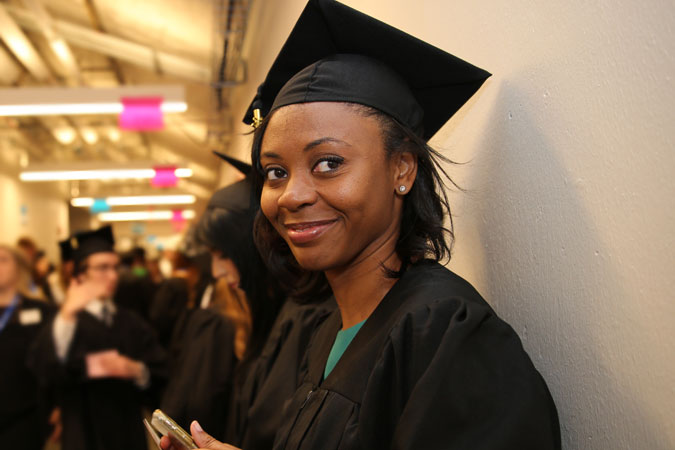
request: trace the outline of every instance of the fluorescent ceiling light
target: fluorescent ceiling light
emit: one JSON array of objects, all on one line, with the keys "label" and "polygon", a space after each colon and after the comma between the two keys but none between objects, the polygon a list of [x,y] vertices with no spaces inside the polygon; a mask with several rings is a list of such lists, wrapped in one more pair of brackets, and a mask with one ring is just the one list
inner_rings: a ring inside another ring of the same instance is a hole
[{"label": "fluorescent ceiling light", "polygon": [[[98,114],[120,114],[123,109],[122,103],[63,103],[59,104],[42,104],[20,105],[0,105],[0,116],[29,116],[52,115],[75,115]],[[174,113],[185,112],[188,105],[184,102],[163,102],[160,108],[163,113]]]},{"label": "fluorescent ceiling light", "polygon": [[[149,195],[147,196],[106,197],[105,202],[110,206],[152,205],[190,204],[194,204],[197,198],[193,195]],[[75,207],[90,207],[94,204],[95,200],[94,198],[81,197],[71,199],[71,205]]]},{"label": "fluorescent ceiling light", "polygon": [[120,114],[123,110],[122,98],[162,98],[160,108],[163,113],[178,113],[187,111],[183,85],[139,85],[137,86],[124,86],[113,88],[77,88],[36,87],[4,88],[0,89],[0,116],[55,115],[106,114]]},{"label": "fluorescent ceiling light", "polygon": [[[160,210],[156,211],[142,211],[120,212],[108,212],[97,214],[98,219],[103,222],[124,221],[151,221],[170,220],[174,219],[176,214],[170,210]],[[195,214],[194,210],[182,210],[181,215],[182,218],[187,220],[195,218]]]},{"label": "fluorescent ceiling light", "polygon": [[[155,170],[151,168],[142,168],[140,169],[115,169],[83,170],[25,171],[20,173],[20,179],[23,181],[53,181],[68,180],[115,179],[145,179],[154,178],[156,174]],[[176,177],[183,178],[192,176],[192,170],[187,168],[174,169]]]},{"label": "fluorescent ceiling light", "polygon": [[176,177],[182,178],[186,178],[190,177],[194,174],[193,173],[192,169],[188,168],[177,168],[174,173]]}]

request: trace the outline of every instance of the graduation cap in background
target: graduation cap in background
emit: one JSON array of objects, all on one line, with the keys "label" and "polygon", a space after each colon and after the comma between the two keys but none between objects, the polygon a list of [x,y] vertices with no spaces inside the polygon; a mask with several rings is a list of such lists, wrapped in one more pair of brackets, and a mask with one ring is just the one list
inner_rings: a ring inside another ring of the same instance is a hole
[{"label": "graduation cap in background", "polygon": [[225,154],[217,151],[213,151],[214,154],[231,165],[235,168],[246,177],[250,175],[252,167],[250,164],[244,162],[232,157]]},{"label": "graduation cap in background", "polygon": [[373,107],[391,116],[427,141],[472,96],[491,74],[429,44],[334,0],[310,0],[305,8],[269,71],[244,117],[244,122],[256,125],[261,119],[276,109],[289,104],[323,101],[350,102]]},{"label": "graduation cap in background", "polygon": [[232,212],[250,212],[256,209],[257,203],[253,194],[253,189],[251,181],[249,177],[252,168],[251,165],[239,160],[219,152],[213,151],[213,153],[236,168],[240,172],[246,176],[246,178],[215,191],[208,203],[207,208],[222,208]]},{"label": "graduation cap in background", "polygon": [[95,253],[108,252],[114,252],[114,239],[111,226],[107,225],[96,230],[77,233],[72,236],[69,240],[72,258],[75,264],[76,270],[87,257]]},{"label": "graduation cap in background", "polygon": [[67,240],[59,241],[59,245],[61,260],[62,264],[67,262],[72,261],[72,255],[73,251],[72,247],[70,243],[70,239],[65,239]]}]

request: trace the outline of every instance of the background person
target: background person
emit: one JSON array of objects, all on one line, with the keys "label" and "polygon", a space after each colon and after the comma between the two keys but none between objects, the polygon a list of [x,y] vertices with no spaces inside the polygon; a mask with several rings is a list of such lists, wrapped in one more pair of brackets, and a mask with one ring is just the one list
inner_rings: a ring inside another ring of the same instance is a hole
[{"label": "background person", "polygon": [[160,346],[154,333],[138,315],[114,304],[111,298],[117,286],[119,258],[113,249],[114,241],[110,226],[95,231],[77,234],[70,240],[73,247],[74,273],[63,304],[54,320],[40,335],[32,352],[32,366],[43,386],[50,386],[58,390],[62,410],[61,419],[63,428],[62,449],[146,449],[146,439],[142,421],[142,409],[147,391],[161,384],[166,375],[166,353]]},{"label": "background person", "polygon": [[0,440],[3,448],[13,448],[31,450],[43,449],[48,432],[48,416],[54,400],[48,391],[38,388],[37,381],[29,369],[26,362],[30,346],[42,328],[48,323],[54,312],[53,308],[44,301],[31,298],[28,294],[28,287],[30,283],[30,270],[22,255],[14,248],[0,244]]}]

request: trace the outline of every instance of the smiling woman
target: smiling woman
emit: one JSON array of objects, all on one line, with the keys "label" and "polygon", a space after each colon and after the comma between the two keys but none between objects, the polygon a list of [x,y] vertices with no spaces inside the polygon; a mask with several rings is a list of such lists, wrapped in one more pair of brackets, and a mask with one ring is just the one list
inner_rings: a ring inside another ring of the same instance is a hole
[{"label": "smiling woman", "polygon": [[[305,293],[330,291],[339,308],[318,327],[306,352],[306,370],[285,408],[273,449],[489,449],[548,450],[561,449],[557,412],[547,387],[512,328],[498,317],[478,292],[466,281],[439,264],[448,258],[453,235],[442,224],[451,217],[436,154],[426,142],[479,88],[490,74],[445,52],[332,0],[310,0],[251,104],[245,120],[256,125],[252,149],[253,179],[262,206],[255,223],[255,241],[268,266],[294,289]],[[203,438],[202,431],[193,426],[199,444],[214,449],[228,448]]]},{"label": "smiling woman", "polygon": [[[262,213],[256,219],[256,242],[269,266],[301,292],[331,290],[339,309],[318,330],[307,353],[308,370],[288,406],[275,440],[275,449],[372,448],[448,448],[559,449],[561,444],[556,410],[547,388],[510,326],[501,320],[468,282],[438,264],[451,255],[452,222],[438,159],[444,159],[425,143],[490,75],[457,58],[334,1],[310,0],[250,107],[247,119],[266,115],[256,128],[251,154]],[[450,230],[443,228],[447,217]]]}]

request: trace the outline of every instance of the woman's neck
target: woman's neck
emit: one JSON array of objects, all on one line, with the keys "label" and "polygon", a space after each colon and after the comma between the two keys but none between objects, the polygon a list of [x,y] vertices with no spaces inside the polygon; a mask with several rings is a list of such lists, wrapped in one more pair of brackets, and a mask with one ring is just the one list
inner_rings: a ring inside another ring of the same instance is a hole
[{"label": "woman's neck", "polygon": [[363,321],[369,317],[397,280],[386,276],[382,266],[398,271],[401,263],[392,245],[383,245],[368,257],[344,268],[329,270],[324,273],[331,287],[342,317],[342,328],[346,329]]},{"label": "woman's neck", "polygon": [[14,286],[8,287],[0,288],[0,307],[5,307],[9,306],[17,292]]}]

